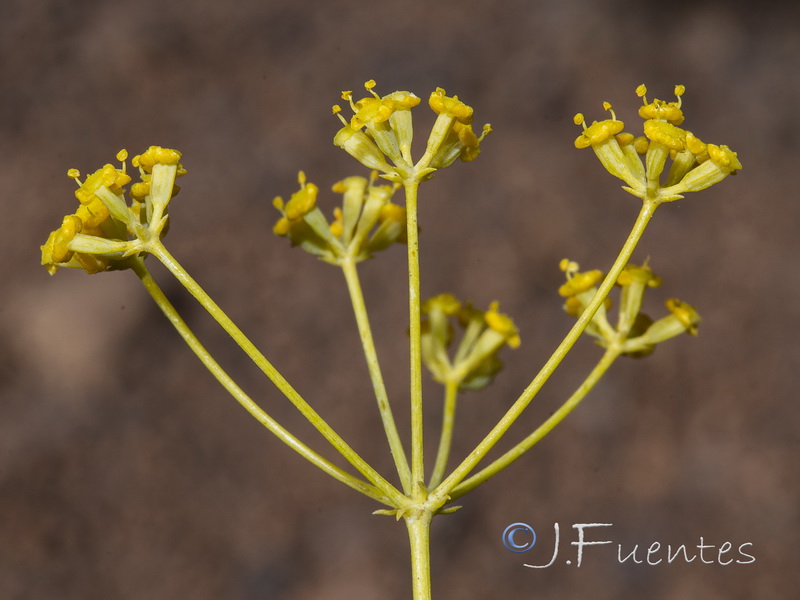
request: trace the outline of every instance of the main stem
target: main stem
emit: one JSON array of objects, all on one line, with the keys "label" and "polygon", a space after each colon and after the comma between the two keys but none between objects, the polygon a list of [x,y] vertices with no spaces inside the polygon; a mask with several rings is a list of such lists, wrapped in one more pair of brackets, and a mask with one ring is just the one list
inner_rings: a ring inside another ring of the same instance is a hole
[{"label": "main stem", "polygon": [[418,235],[417,206],[418,181],[412,179],[404,182],[407,218],[408,269],[409,277],[409,315],[410,361],[411,445],[411,468],[412,498],[424,495],[423,411],[422,386],[421,333],[420,298],[419,244]]},{"label": "main stem", "polygon": [[423,510],[410,515],[405,518],[409,536],[411,555],[412,586],[413,600],[431,600],[430,553],[430,527],[433,514],[427,510]]},{"label": "main stem", "polygon": [[559,365],[585,329],[617,280],[620,273],[628,262],[658,204],[657,200],[645,199],[635,223],[623,247],[592,300],[540,371],[498,423],[465,459],[437,488],[432,494],[438,500],[445,500],[450,493],[479,463],[521,414]]}]

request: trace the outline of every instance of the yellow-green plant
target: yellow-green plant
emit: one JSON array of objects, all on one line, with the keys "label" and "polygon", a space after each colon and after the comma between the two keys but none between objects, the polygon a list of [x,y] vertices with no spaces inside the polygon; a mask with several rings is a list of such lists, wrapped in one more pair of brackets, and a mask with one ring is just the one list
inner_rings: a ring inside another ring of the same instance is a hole
[{"label": "yellow-green plant", "polygon": [[[484,312],[445,293],[421,302],[417,210],[419,185],[456,161],[474,161],[491,126],[485,124],[479,137],[472,128],[473,108],[438,88],[429,97],[429,107],[437,114],[421,158],[412,159],[412,110],[421,99],[404,90],[381,97],[373,91],[375,81],[364,84],[370,95],[356,101],[350,91],[342,93],[354,114],[346,120],[339,105],[332,108],[343,124],[333,141],[373,172],[369,177],[349,176],[332,187],[343,199],[330,222],[317,205],[319,189],[300,172],[298,189],[287,202],[278,196],[272,203],[280,215],[272,231],[324,261],[341,268],[352,304],[380,415],[397,472],[389,478],[373,469],[303,398],[183,268],[164,246],[169,203],[178,190],[174,180],[185,173],[179,151],[153,146],[130,161],[140,180],[133,184],[125,150],[116,155],[122,166],[106,165],[82,181],[76,169],[68,173],[78,184],[78,210],[67,216],[42,247],[42,263],[52,275],[60,267],[74,267],[93,273],[116,269],[131,269],[194,353],[237,401],[280,440],[327,474],[384,506],[374,512],[405,520],[410,541],[413,597],[419,600],[431,598],[429,534],[432,517],[458,509],[452,502],[491,478],[535,445],[575,408],[620,355],[646,356],[660,343],[682,333],[695,334],[700,318],[693,307],[674,298],[667,301],[667,314],[655,321],[642,312],[644,292],[661,283],[647,263],[637,266],[628,262],[657,207],[717,183],[742,168],[736,154],[725,146],[704,143],[690,131],[681,128],[683,85],[675,88],[676,102],[647,101],[645,86],[636,89],[643,102],[638,114],[644,119],[644,136],[627,133],[608,102],[603,105],[612,118],[587,125],[579,113],[574,122],[584,128],[574,146],[593,149],[605,169],[625,183],[623,189],[641,199],[641,209],[621,250],[606,274],[598,270],[581,272],[575,262],[565,259],[560,263],[567,279],[559,290],[566,312],[576,318],[575,324],[522,393],[476,447],[447,471],[458,395],[462,390],[485,388],[503,366],[498,356],[504,346],[519,347],[521,337],[513,321],[493,304]],[[151,254],[175,276],[286,397],[358,473],[338,467],[289,432],[246,395],[201,344],[155,282],[144,262]],[[397,427],[376,351],[358,272],[358,263],[397,243],[407,244],[408,262],[410,362],[410,457]],[[529,404],[584,331],[605,350],[595,367],[562,406],[514,447],[475,473],[477,467]],[[437,456],[428,475],[423,448],[423,364],[444,388],[444,408]],[[621,289],[615,326],[609,321],[610,293],[615,285]],[[392,201],[402,187],[405,205]]]}]

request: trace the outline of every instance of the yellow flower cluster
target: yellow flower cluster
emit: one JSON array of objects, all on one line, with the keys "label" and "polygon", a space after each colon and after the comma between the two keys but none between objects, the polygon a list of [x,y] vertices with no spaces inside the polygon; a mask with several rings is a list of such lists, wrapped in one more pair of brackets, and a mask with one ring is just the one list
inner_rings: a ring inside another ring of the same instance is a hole
[{"label": "yellow flower cluster", "polygon": [[398,185],[376,185],[377,174],[373,173],[370,181],[363,177],[351,176],[335,184],[332,189],[343,196],[342,206],[334,209],[334,220],[330,224],[317,206],[318,186],[307,181],[304,173],[300,172],[298,178],[300,189],[286,202],[280,197],[274,198],[273,205],[282,215],[272,229],[275,234],[289,238],[292,243],[332,264],[340,264],[344,260],[362,261],[396,242],[402,243],[406,241],[406,217],[405,208],[390,201]]},{"label": "yellow flower cluster", "polygon": [[[628,264],[617,279],[617,286],[621,288],[620,303],[616,328],[609,323],[607,313],[611,306],[610,299],[600,306],[584,332],[597,339],[602,347],[614,347],[627,356],[642,357],[653,352],[657,344],[683,333],[696,335],[700,317],[696,310],[690,305],[674,298],[668,300],[666,304],[669,314],[656,321],[641,311],[644,294],[647,288],[661,287],[661,278],[655,275],[647,264],[640,266]],[[604,278],[604,274],[597,270],[579,272],[577,263],[564,259],[559,266],[567,275],[567,282],[559,288],[559,294],[566,299],[564,310],[572,316],[579,317],[591,301],[597,291],[597,284]]]},{"label": "yellow flower cluster", "polygon": [[389,180],[397,182],[415,178],[422,179],[432,176],[434,171],[449,166],[457,159],[464,161],[474,160],[480,152],[480,143],[491,130],[490,125],[485,125],[479,137],[472,129],[473,109],[454,96],[448,97],[443,89],[438,88],[430,95],[429,106],[438,116],[429,135],[425,153],[415,165],[411,153],[413,130],[411,109],[421,102],[420,98],[408,91],[397,91],[381,98],[374,90],[375,80],[365,82],[365,88],[372,95],[355,101],[351,90],[342,92],[342,98],[348,102],[354,114],[348,122],[341,114],[342,108],[338,105],[333,106],[333,113],[340,117],[343,126],[334,137],[334,144],[341,147],[370,169],[376,170]]},{"label": "yellow flower cluster", "polygon": [[148,150],[132,159],[132,165],[140,170],[140,181],[132,185],[130,190],[131,204],[127,203],[125,198],[126,186],[132,181],[126,167],[127,151],[121,150],[116,157],[122,163],[120,169],[108,163],[81,182],[79,170],[71,169],[67,173],[79,186],[75,193],[80,205],[75,213],[65,216],[61,226],[52,232],[41,249],[43,266],[53,275],[60,267],[80,268],[91,274],[110,269],[126,267],[125,259],[145,250],[144,245],[152,237],[158,238],[165,233],[167,222],[166,209],[169,202],[179,189],[174,183],[175,178],[185,173],[179,162],[181,154],[176,151],[151,145]]},{"label": "yellow flower cluster", "polygon": [[[644,104],[639,110],[639,114],[644,120],[644,136],[623,133],[624,123],[617,119],[610,103],[604,102],[604,109],[610,112],[611,118],[587,126],[583,115],[578,112],[573,121],[583,127],[583,133],[574,141],[577,148],[592,147],[604,167],[613,175],[626,183],[625,189],[638,197],[659,202],[671,201],[682,198],[684,193],[702,190],[737,172],[742,166],[736,154],[725,145],[706,144],[690,131],[680,128],[684,120],[681,98],[686,89],[681,84],[675,87],[676,102],[668,102],[657,99],[647,102],[645,85],[640,85],[635,92],[643,99]],[[666,176],[661,182],[668,157],[672,162]]]},{"label": "yellow flower cluster", "polygon": [[[421,337],[422,359],[437,381],[443,383],[454,382],[464,389],[480,389],[489,384],[503,366],[497,354],[505,344],[512,348],[520,347],[520,339],[517,328],[510,317],[498,311],[498,302],[493,302],[487,311],[481,311],[468,304],[464,305],[450,294],[440,294],[423,303],[421,309],[424,318]],[[448,350],[452,344],[454,334],[453,321],[464,331],[452,360],[448,354]]]}]

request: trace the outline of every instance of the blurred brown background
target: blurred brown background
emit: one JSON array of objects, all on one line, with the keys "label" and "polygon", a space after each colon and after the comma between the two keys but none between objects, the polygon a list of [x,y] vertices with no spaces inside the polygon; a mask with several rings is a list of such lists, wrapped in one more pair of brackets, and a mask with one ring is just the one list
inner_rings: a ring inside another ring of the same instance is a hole
[{"label": "blurred brown background", "polygon": [[[608,268],[639,208],[589,152],[573,149],[575,112],[601,119],[601,101],[610,100],[631,129],[637,127],[635,86],[645,81],[652,96],[670,99],[674,83],[685,83],[686,126],[707,141],[730,144],[746,167],[739,176],[660,210],[634,259],[649,259],[666,284],[649,299],[653,314],[673,294],[697,306],[704,318],[699,337],[674,339],[645,361],[621,360],[581,409],[530,455],[462,501],[464,509],[435,523],[433,541],[435,598],[773,599],[794,597],[798,586],[798,338],[800,286],[797,265],[800,14],[778,3],[526,0],[357,3],[294,0],[86,2],[4,0],[0,9],[1,152],[0,194],[6,213],[0,269],[0,599],[409,599],[407,535],[401,523],[369,515],[376,505],[323,476],[271,437],[230,400],[187,350],[129,272],[91,276],[66,270],[51,279],[39,264],[38,246],[75,204],[67,167],[90,173],[124,147],[134,154],[153,144],[179,148],[189,173],[171,209],[170,249],[312,403],[355,448],[384,472],[392,470],[340,273],[271,235],[273,195],[294,192],[299,168],[324,189],[341,177],[366,171],[330,142],[339,122],[329,114],[340,93],[375,77],[381,94],[406,88],[425,98],[437,85],[462,97],[495,129],[478,161],[443,171],[421,190],[423,295],[450,291],[484,306],[496,298],[522,329],[523,346],[505,354],[507,368],[485,393],[464,395],[459,406],[455,455],[469,451],[513,400],[571,324],[560,308],[558,260],[567,256],[589,267]],[[363,266],[362,275],[395,413],[407,432],[404,251],[396,247]],[[611,522],[614,528],[591,537],[633,545],[753,543],[754,565],[700,564],[618,565],[614,548],[589,548],[580,570],[563,562],[574,555],[572,523]],[[173,281],[157,268],[159,278],[197,332],[268,411],[329,456],[328,448]],[[584,339],[511,436],[519,439],[563,401],[600,353]],[[522,556],[505,551],[499,536],[512,521],[528,521],[539,533],[542,545]],[[432,455],[440,411],[440,389],[425,380]],[[562,526],[562,556],[552,568],[533,571],[521,565],[549,561],[554,521]],[[424,104],[414,112],[420,131],[432,121]]]}]

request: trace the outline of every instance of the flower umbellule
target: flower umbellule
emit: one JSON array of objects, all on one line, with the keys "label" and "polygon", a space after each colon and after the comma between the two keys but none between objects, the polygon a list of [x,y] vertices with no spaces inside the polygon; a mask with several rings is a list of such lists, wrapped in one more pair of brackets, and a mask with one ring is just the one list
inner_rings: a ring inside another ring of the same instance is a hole
[{"label": "flower umbellule", "polygon": [[158,239],[166,233],[168,220],[167,207],[172,197],[180,190],[174,183],[176,178],[186,173],[179,161],[181,154],[177,151],[152,145],[148,150],[132,159],[132,165],[139,168],[140,181],[129,186],[130,205],[125,200],[126,187],[132,180],[126,169],[127,151],[121,149],[116,158],[122,163],[120,168],[107,164],[90,175],[82,183],[77,169],[70,169],[67,175],[80,185],[75,195],[80,204],[77,210],[64,218],[60,227],[52,232],[42,247],[42,263],[52,275],[61,267],[84,269],[89,274],[127,267],[126,258],[146,252],[147,242],[151,239]]},{"label": "flower umbellule", "polygon": [[[623,132],[624,123],[617,119],[610,103],[604,102],[604,109],[610,112],[611,118],[587,126],[583,115],[579,112],[574,119],[575,123],[583,126],[584,130],[574,143],[577,148],[592,147],[604,167],[613,175],[626,183],[625,190],[640,198],[663,202],[681,199],[684,193],[702,190],[737,172],[742,166],[735,152],[725,145],[706,144],[690,131],[677,127],[684,122],[681,98],[686,89],[681,84],[675,87],[676,102],[667,102],[656,99],[649,103],[646,98],[647,88],[641,84],[636,91],[644,103],[638,113],[644,120],[644,136],[637,137],[632,134]],[[662,184],[662,177],[668,157],[673,161]],[[639,156],[644,154],[644,164]]]},{"label": "flower umbellule", "polygon": [[405,242],[406,224],[405,208],[390,201],[398,185],[377,185],[375,171],[369,181],[365,177],[351,176],[335,184],[331,190],[343,196],[342,206],[334,209],[334,220],[330,224],[316,204],[319,187],[306,181],[305,173],[301,172],[298,177],[300,188],[286,203],[280,196],[273,199],[273,205],[282,215],[273,227],[273,233],[283,237],[288,237],[293,245],[298,245],[305,250],[332,264],[340,264],[343,259],[351,259],[358,263],[396,242],[401,243]]},{"label": "flower umbellule", "polygon": [[380,98],[374,90],[376,84],[373,79],[364,84],[370,95],[355,102],[352,91],[342,92],[342,99],[348,102],[354,114],[348,122],[341,114],[342,108],[338,105],[333,106],[333,113],[339,117],[343,125],[334,138],[334,144],[344,149],[364,165],[379,172],[384,178],[397,182],[414,178],[423,179],[431,177],[435,171],[449,166],[457,159],[464,161],[474,160],[480,152],[480,143],[491,130],[491,125],[484,125],[479,137],[472,129],[473,109],[454,96],[447,96],[444,89],[438,88],[429,96],[429,106],[438,115],[428,138],[424,155],[415,164],[411,154],[413,131],[411,109],[420,103],[421,99],[410,92],[400,90]]},{"label": "flower umbellule", "polygon": [[[661,287],[661,278],[653,273],[647,263],[641,266],[628,264],[617,279],[617,284],[621,289],[620,303],[616,328],[609,323],[607,313],[611,303],[609,298],[599,308],[584,332],[596,339],[602,347],[615,346],[622,355],[640,357],[653,353],[656,345],[682,333],[697,334],[697,327],[701,319],[694,307],[675,298],[665,301],[669,314],[656,321],[641,311],[645,289]],[[566,299],[564,308],[567,313],[576,317],[580,316],[597,291],[596,285],[605,275],[599,270],[580,272],[577,263],[565,259],[559,264],[568,281],[559,288],[559,294]]]},{"label": "flower umbellule", "polygon": [[[512,349],[520,346],[520,338],[517,329],[510,317],[498,311],[499,305],[494,301],[487,311],[481,311],[468,304],[463,304],[450,294],[444,293],[429,299],[421,305],[425,319],[422,330],[422,358],[436,380],[442,383],[454,382],[463,389],[480,389],[487,386],[503,366],[497,355],[506,344]],[[453,320],[464,330],[452,359],[448,355],[448,350],[454,340]]]}]

